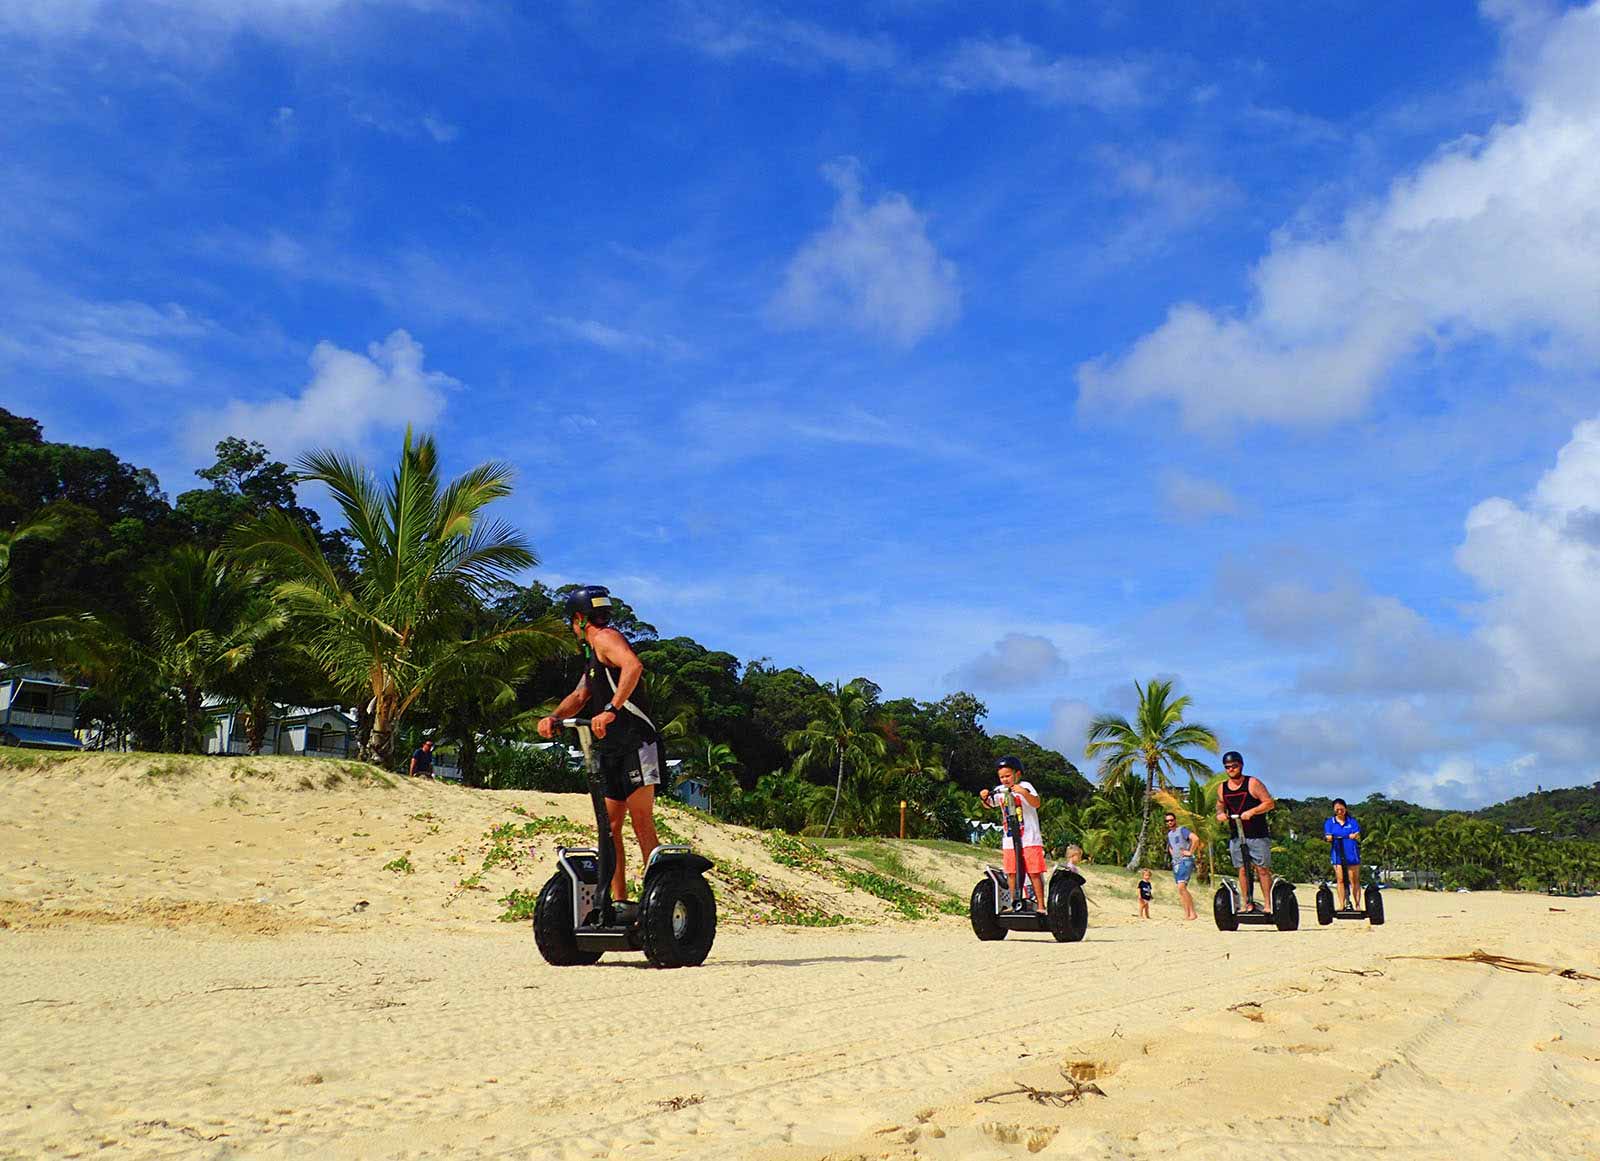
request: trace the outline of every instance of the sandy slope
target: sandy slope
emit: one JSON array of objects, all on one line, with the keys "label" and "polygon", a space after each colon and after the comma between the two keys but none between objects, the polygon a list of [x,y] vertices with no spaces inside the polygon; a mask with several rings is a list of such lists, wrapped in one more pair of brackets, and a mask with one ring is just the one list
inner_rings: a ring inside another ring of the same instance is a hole
[{"label": "sandy slope", "polygon": [[[657,972],[621,955],[589,969],[549,969],[538,960],[525,926],[494,923],[494,895],[544,877],[540,859],[501,875],[489,893],[454,889],[481,858],[481,832],[506,818],[507,802],[453,788],[404,784],[388,790],[348,771],[332,789],[298,790],[299,769],[146,776],[144,758],[57,770],[0,771],[0,1001],[0,1156],[283,1157],[1145,1157],[1348,1157],[1600,1156],[1600,981],[1512,973],[1476,964],[1389,957],[1462,953],[1476,947],[1600,975],[1596,902],[1505,896],[1391,896],[1389,926],[1221,933],[1158,902],[1156,920],[1137,922],[1127,901],[1101,889],[1088,940],[1070,946],[1036,936],[980,945],[960,920],[879,921],[823,930],[725,924],[712,961],[697,971]],[[805,891],[836,891],[835,907],[883,915],[879,901],[761,860],[760,840],[700,823],[698,840]],[[978,1101],[1019,1084],[1064,1091],[1063,1069],[1104,1090],[1059,1108],[1017,1096]],[[535,814],[581,813],[581,799],[518,797]],[[405,849],[418,869],[410,876],[380,867]]]}]

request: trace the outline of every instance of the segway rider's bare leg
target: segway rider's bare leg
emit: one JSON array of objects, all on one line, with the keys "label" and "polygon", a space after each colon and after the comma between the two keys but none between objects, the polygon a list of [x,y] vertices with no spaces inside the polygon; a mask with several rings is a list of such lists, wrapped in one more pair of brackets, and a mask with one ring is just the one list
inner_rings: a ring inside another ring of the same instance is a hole
[{"label": "segway rider's bare leg", "polygon": [[614,853],[614,868],[611,884],[611,898],[614,903],[627,901],[625,862],[626,857],[623,830],[628,811],[627,803],[608,797],[605,801],[610,829],[610,835]]},{"label": "segway rider's bare leg", "polygon": [[1257,866],[1255,870],[1257,879],[1261,890],[1261,897],[1264,902],[1263,910],[1270,915],[1272,908],[1272,875],[1270,869]]},{"label": "segway rider's bare leg", "polygon": [[1042,874],[1029,872],[1029,878],[1033,886],[1035,899],[1039,901],[1039,905],[1043,908],[1044,902],[1047,898]]},{"label": "segway rider's bare leg", "polygon": [[[647,869],[652,853],[659,844],[653,816],[655,785],[646,785],[633,792],[626,801],[626,809],[641,852],[641,866]],[[620,842],[620,822],[618,832]]]}]

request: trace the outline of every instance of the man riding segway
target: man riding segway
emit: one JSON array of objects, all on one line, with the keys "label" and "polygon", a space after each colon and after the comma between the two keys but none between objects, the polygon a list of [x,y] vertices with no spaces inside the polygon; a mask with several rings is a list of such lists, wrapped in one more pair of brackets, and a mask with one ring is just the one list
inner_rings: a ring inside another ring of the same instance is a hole
[{"label": "man riding segway", "polygon": [[590,584],[567,594],[563,606],[573,632],[583,641],[584,671],[577,685],[538,726],[539,736],[552,739],[560,721],[580,713],[589,720],[605,785],[605,802],[615,857],[610,898],[617,904],[626,902],[625,846],[622,835],[624,820],[631,820],[644,865],[659,842],[654,825],[654,797],[664,764],[659,735],[645,708],[645,691],[641,683],[644,667],[627,641],[610,623],[613,610],[608,588]]}]

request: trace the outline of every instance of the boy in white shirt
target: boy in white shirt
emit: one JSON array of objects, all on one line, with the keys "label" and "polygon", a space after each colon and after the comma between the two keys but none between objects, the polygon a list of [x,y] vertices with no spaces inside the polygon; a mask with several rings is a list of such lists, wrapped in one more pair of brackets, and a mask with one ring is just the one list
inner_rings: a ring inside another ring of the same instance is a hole
[{"label": "boy in white shirt", "polygon": [[1017,852],[1013,849],[1012,820],[1006,802],[1006,790],[1010,791],[1013,804],[1019,809],[1022,840],[1021,864],[1033,886],[1035,898],[1042,901],[1045,897],[1043,879],[1045,861],[1037,810],[1041,799],[1031,783],[1019,780],[1022,772],[1022,762],[1010,755],[997,759],[997,770],[1001,785],[980,792],[980,799],[986,807],[998,808],[1002,811],[1003,865],[1009,879],[1014,911],[1032,908],[1019,889]]}]

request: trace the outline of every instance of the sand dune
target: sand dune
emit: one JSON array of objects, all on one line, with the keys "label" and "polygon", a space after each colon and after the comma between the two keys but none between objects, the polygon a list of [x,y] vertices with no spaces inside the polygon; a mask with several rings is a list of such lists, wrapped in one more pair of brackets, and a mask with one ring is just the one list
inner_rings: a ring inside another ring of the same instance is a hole
[{"label": "sand dune", "polygon": [[[1152,921],[1136,921],[1120,881],[1096,877],[1090,937],[1073,946],[1036,936],[980,945],[956,917],[903,922],[881,901],[823,875],[775,863],[760,836],[671,814],[714,857],[735,860],[756,878],[751,891],[718,883],[728,919],[705,968],[662,973],[622,955],[585,969],[551,969],[538,960],[525,924],[497,923],[503,895],[543,880],[553,834],[518,835],[511,856],[481,869],[497,825],[586,816],[581,797],[483,794],[312,763],[180,763],[158,757],[96,758],[20,769],[0,762],[0,1156],[852,1158],[1171,1157],[1354,1157],[1596,1157],[1600,1104],[1600,982],[1426,958],[1479,948],[1600,976],[1596,901],[1496,895],[1391,895],[1389,926],[1219,933],[1207,923],[1183,924],[1163,890]],[[768,925],[778,905],[817,905],[857,921],[823,930]],[[925,878],[966,884],[972,864],[922,851],[910,859]]]}]

